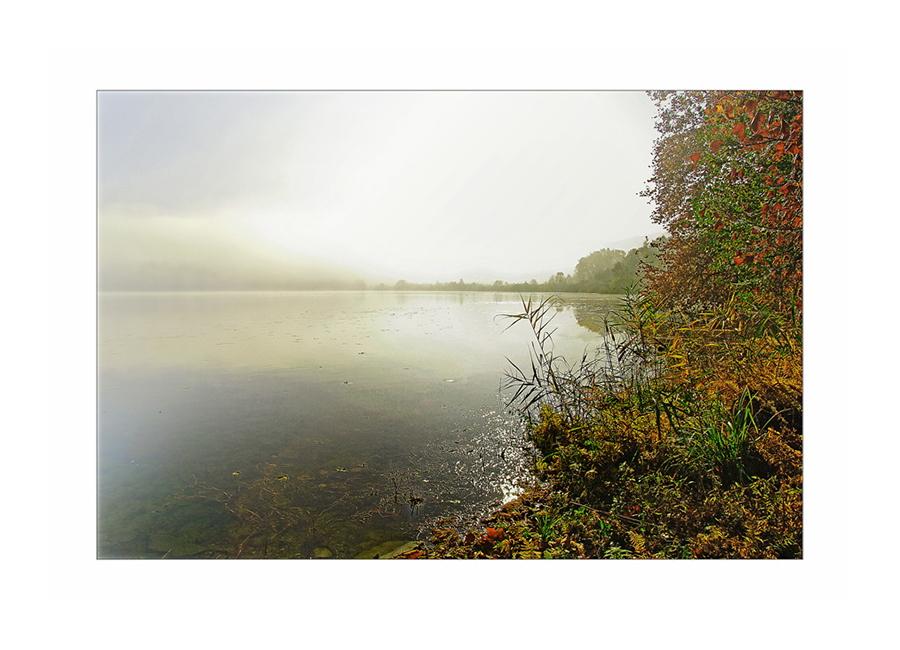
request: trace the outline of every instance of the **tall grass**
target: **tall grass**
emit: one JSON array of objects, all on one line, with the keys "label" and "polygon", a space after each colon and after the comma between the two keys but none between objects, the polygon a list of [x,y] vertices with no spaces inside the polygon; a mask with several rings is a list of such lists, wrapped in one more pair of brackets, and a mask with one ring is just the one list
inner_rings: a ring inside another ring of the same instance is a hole
[{"label": "tall grass", "polygon": [[555,296],[548,297],[539,302],[534,302],[530,296],[522,299],[523,312],[502,315],[512,321],[506,329],[524,321],[529,327],[533,336],[529,346],[529,366],[524,370],[507,357],[510,368],[505,374],[503,389],[513,392],[507,403],[517,405],[524,414],[532,417],[543,406],[549,406],[563,413],[572,422],[587,416],[589,407],[589,394],[595,391],[598,386],[608,383],[607,373],[600,359],[590,357],[586,350],[573,365],[554,351],[552,336],[556,329],[550,327],[563,301]]}]

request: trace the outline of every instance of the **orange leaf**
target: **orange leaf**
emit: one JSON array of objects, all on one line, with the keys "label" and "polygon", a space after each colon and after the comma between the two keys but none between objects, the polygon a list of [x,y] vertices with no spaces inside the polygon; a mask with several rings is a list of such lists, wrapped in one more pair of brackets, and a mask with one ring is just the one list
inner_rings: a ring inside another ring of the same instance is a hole
[{"label": "orange leaf", "polygon": [[493,542],[499,541],[504,538],[504,532],[502,529],[498,529],[487,527],[486,530],[486,535],[489,540]]},{"label": "orange leaf", "polygon": [[761,110],[755,115],[751,124],[751,129],[755,132],[760,131],[763,126],[763,122],[764,114]]},{"label": "orange leaf", "polygon": [[745,133],[746,127],[744,123],[737,123],[732,130],[732,134],[737,135],[740,140],[743,141],[745,137]]},{"label": "orange leaf", "polygon": [[744,256],[736,256],[734,259],[735,264],[738,265],[742,264],[746,261]]},{"label": "orange leaf", "polygon": [[744,107],[747,115],[751,115],[754,111],[758,103],[758,100],[751,100],[746,103]]},{"label": "orange leaf", "polygon": [[692,154],[689,158],[692,162],[696,164],[698,161],[700,157],[700,153]]},{"label": "orange leaf", "polygon": [[716,153],[718,150],[724,144],[723,141],[717,139],[712,142],[710,146],[713,153]]}]

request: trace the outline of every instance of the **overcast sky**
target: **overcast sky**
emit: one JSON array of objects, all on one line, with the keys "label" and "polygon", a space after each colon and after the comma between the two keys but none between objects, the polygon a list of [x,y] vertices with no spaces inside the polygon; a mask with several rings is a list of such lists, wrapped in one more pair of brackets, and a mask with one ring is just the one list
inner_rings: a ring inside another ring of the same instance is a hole
[{"label": "overcast sky", "polygon": [[635,92],[323,92],[213,93],[100,92],[98,97],[99,247],[101,285],[121,287],[164,268],[194,278],[272,278],[279,273],[323,274],[333,264],[369,280],[447,281],[544,280],[555,271],[572,272],[579,258],[603,247],[621,247],[625,240],[661,232],[649,219],[651,207],[638,195],[650,174],[654,108],[645,93]]}]

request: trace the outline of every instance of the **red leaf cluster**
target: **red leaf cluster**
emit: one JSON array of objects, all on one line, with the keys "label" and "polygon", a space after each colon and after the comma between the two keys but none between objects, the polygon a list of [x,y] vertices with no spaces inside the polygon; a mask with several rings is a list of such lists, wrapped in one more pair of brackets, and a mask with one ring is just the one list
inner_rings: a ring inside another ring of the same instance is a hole
[{"label": "red leaf cluster", "polygon": [[751,91],[743,92],[693,91],[672,93],[652,93],[659,110],[657,126],[663,137],[655,144],[652,187],[644,193],[655,203],[653,220],[667,228],[670,237],[662,250],[662,268],[648,271],[651,291],[673,306],[710,305],[727,300],[735,285],[747,286],[772,297],[786,309],[795,309],[802,292],[802,210],[803,184],[802,93],[795,91]]},{"label": "red leaf cluster", "polygon": [[501,541],[504,537],[504,532],[502,529],[498,529],[487,527],[486,530],[486,536],[489,541],[494,542]]}]

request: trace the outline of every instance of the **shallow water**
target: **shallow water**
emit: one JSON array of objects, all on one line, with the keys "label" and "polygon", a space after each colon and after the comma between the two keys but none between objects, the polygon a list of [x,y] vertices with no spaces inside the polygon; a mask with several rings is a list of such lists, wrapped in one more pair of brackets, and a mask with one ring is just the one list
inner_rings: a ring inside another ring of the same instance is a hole
[{"label": "shallow water", "polygon": [[[388,541],[414,538],[420,525],[445,517],[469,518],[513,495],[526,453],[517,416],[506,409],[499,387],[510,361],[527,363],[531,332],[522,323],[511,327],[501,315],[523,310],[519,295],[498,293],[300,292],[102,293],[98,300],[98,556],[108,558],[197,557],[351,557]],[[553,321],[556,352],[574,358],[600,345],[595,323],[615,301],[609,296],[569,296]]]}]

